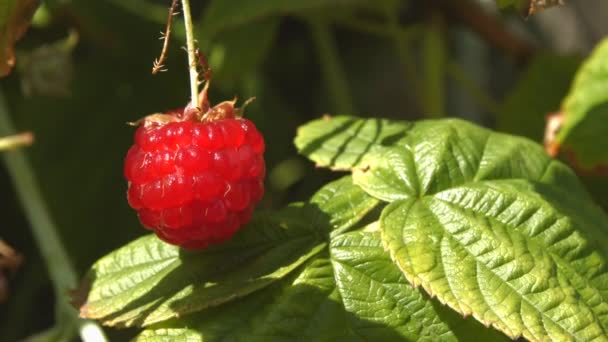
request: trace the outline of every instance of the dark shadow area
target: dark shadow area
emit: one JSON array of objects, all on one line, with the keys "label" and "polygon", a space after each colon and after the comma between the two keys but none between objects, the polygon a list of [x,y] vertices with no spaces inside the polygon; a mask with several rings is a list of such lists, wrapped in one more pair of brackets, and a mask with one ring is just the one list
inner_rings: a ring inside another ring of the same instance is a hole
[{"label": "dark shadow area", "polygon": [[[22,208],[3,163],[0,167],[0,190],[3,222],[0,226],[0,238],[14,249],[23,259],[21,264],[13,274],[6,274],[5,282],[6,301],[0,303],[0,341],[16,341],[25,338],[30,334],[50,328],[54,322],[54,313],[53,308],[55,301],[53,287],[45,267],[44,261],[35,243],[27,217],[23,213]],[[37,320],[30,320],[34,315]],[[4,160],[0,159],[0,163]]]},{"label": "dark shadow area", "polygon": [[[457,338],[462,341],[486,341],[490,342],[509,341],[513,341],[513,340],[501,332],[493,328],[484,326],[472,316],[464,317],[447,306],[440,303],[437,299],[431,298],[423,291],[422,292],[425,299],[430,301],[441,320],[446,323]],[[516,341],[527,341],[521,337],[520,339],[516,339]]]},{"label": "dark shadow area", "polygon": [[[608,102],[591,109],[585,118],[578,126],[574,128],[572,135],[568,138],[564,147],[564,153],[568,163],[577,171],[580,178],[592,196],[596,203],[600,204],[606,212],[608,209],[608,152],[606,136],[606,130],[608,122]],[[592,155],[604,162],[590,166],[580,164],[581,159],[579,155],[581,151],[588,155]]]},{"label": "dark shadow area", "polygon": [[174,320],[159,324],[152,328],[182,328],[197,331],[205,340],[256,341],[284,341],[288,340],[303,341],[401,341],[407,340],[393,328],[383,324],[362,319],[344,309],[343,303],[330,298],[333,288],[318,287],[307,284],[292,285],[293,277],[289,277],[258,292],[236,300],[227,305],[209,309],[180,320]]},{"label": "dark shadow area", "polygon": [[[372,127],[374,131],[373,136],[369,139],[365,145],[357,154],[354,159],[348,164],[355,165],[360,163],[362,159],[371,149],[375,145],[381,145],[388,146],[393,144],[406,135],[409,128],[409,126],[401,132],[397,132],[381,138],[382,134],[386,127],[383,119],[377,118],[372,118],[365,120],[358,124],[358,121],[363,119],[352,118],[330,132],[318,137],[301,149],[301,154],[305,155],[309,155],[320,149],[327,141],[341,134],[346,132],[354,125],[359,124],[344,140],[333,155],[328,166],[331,167],[336,166],[337,159],[346,152],[350,143],[356,139],[360,138],[359,135],[364,128]],[[362,143],[365,141],[361,139]]]},{"label": "dark shadow area", "polygon": [[[608,103],[603,103],[595,106],[586,112],[584,118],[574,126],[563,144],[565,149],[570,153],[574,155],[574,159],[579,163],[583,162],[587,159],[601,160],[608,161],[608,140],[606,140],[606,132],[608,121]],[[589,169],[590,165],[578,165],[579,168],[584,168]]]},{"label": "dark shadow area", "polygon": [[409,125],[406,130],[403,131],[395,134],[384,137],[381,141],[380,144],[384,146],[391,146],[395,144],[401,139],[405,138],[410,129],[412,125]]},{"label": "dark shadow area", "polygon": [[[339,156],[340,156],[346,151],[347,147],[354,139],[358,138],[358,136],[365,124],[364,120],[344,141],[340,146],[337,151],[332,158],[330,162],[330,166],[335,166],[337,160]],[[352,165],[356,165],[362,157],[362,153],[358,155]],[[371,143],[364,149],[365,150],[369,150]],[[375,139],[371,140],[374,141]]]},{"label": "dark shadow area", "polygon": [[[303,155],[309,155],[316,151],[320,149],[326,141],[340,134],[345,132],[352,126],[356,123],[357,119],[352,119],[339,126],[333,130],[315,139],[302,148],[300,153]],[[336,160],[332,159],[332,164],[334,160]]]},{"label": "dark shadow area", "polygon": [[[174,262],[181,263],[164,276],[145,294],[132,300],[117,312],[101,317],[94,317],[103,321],[122,320],[122,315],[132,315],[131,325],[141,325],[157,309],[178,292],[188,287],[192,287],[191,295],[168,304],[175,314],[182,315],[225,303],[259,290],[277,281],[279,276],[269,274],[306,260],[298,260],[308,254],[314,255],[315,247],[327,240],[328,233],[329,217],[315,205],[306,205],[301,207],[290,207],[283,211],[272,213],[258,213],[249,226],[244,228],[231,240],[224,244],[213,246],[200,252],[196,252],[180,249],[179,259]],[[98,276],[92,271],[74,295],[74,306],[86,308],[90,285],[94,286]],[[316,224],[312,227],[313,217]],[[125,326],[122,322],[116,326]],[[135,312],[144,307],[143,311]]]}]

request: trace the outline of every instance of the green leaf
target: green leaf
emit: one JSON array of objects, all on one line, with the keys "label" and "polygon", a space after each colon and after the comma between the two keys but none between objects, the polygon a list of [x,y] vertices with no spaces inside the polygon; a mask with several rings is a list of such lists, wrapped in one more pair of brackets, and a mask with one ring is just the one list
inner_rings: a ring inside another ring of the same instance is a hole
[{"label": "green leaf", "polygon": [[354,170],[353,175],[354,181],[373,196],[386,201],[419,197],[428,193],[433,193],[474,180],[514,177],[540,178],[550,160],[545,154],[541,147],[525,139],[492,132],[462,120],[450,119],[439,121],[422,121],[414,124],[398,146],[387,148],[379,148],[367,154],[359,168]]},{"label": "green leaf", "polygon": [[295,142],[296,147],[301,154],[316,162],[318,166],[328,167],[338,170],[348,170],[357,166],[365,155],[369,153],[374,147],[392,144],[407,133],[411,125],[407,123],[390,121],[383,119],[370,119],[366,120],[345,116],[337,116],[335,117],[327,117],[316,120],[299,127]]},{"label": "green leaf", "polygon": [[325,254],[308,263],[298,274],[271,287],[223,307],[213,309],[189,317],[184,320],[156,326],[145,331],[139,336],[138,341],[162,341],[168,339],[182,339],[192,341],[236,340],[241,341],[275,341],[300,340],[315,341],[360,340],[397,341],[422,339],[447,341],[474,336],[491,338],[493,342],[502,338],[472,320],[464,320],[446,308],[434,303],[422,292],[411,287],[384,251],[378,232],[359,231],[342,235],[332,241],[329,255]]},{"label": "green leaf", "polygon": [[359,0],[292,0],[288,1],[280,0],[240,0],[237,5],[235,2],[220,0],[212,0],[205,11],[202,21],[202,31],[208,36],[213,36],[219,32],[246,24],[258,19],[299,13],[305,11],[331,6],[341,6],[363,1]]},{"label": "green leaf", "polygon": [[330,231],[335,235],[358,223],[366,214],[377,206],[379,202],[354,185],[350,175],[324,186],[313,198],[310,204],[294,204],[277,213],[265,213],[257,215],[252,222],[229,242],[197,253],[185,251],[161,241],[154,236],[143,237],[99,260],[93,267],[80,289],[80,299],[76,299],[81,312],[81,316],[101,320],[104,324],[122,326],[144,326],[225,303],[261,289],[282,278],[323,249],[327,245]]},{"label": "green leaf", "polygon": [[576,57],[568,57],[551,54],[541,54],[533,59],[523,74],[513,90],[512,89],[500,107],[497,118],[497,130],[512,134],[522,135],[539,142],[543,140],[543,135],[547,114],[559,111],[563,99],[567,93],[576,71],[580,64],[580,59]]},{"label": "green leaf", "polygon": [[373,197],[369,195],[359,187],[353,184],[352,177],[349,175],[328,184],[318,191],[311,199],[311,203],[318,205],[320,210],[329,215],[331,227],[335,230],[331,233],[334,235],[340,234],[356,224],[371,211],[378,206],[379,201]]},{"label": "green leaf", "polygon": [[372,153],[368,154],[363,160],[363,169],[353,171],[353,178],[366,192],[379,199],[390,202],[411,197],[417,197],[420,192],[419,186],[417,182],[413,182],[417,177],[414,157],[411,151],[406,148],[400,147],[377,149]]},{"label": "green leaf", "polygon": [[526,139],[496,133],[460,120],[416,122],[397,146],[376,149],[365,157],[360,167],[354,170],[354,181],[374,197],[393,202],[384,210],[379,224],[384,244],[409,281],[425,290],[463,315],[472,315],[484,324],[493,326],[512,337],[523,336],[530,340],[588,340],[605,338],[608,327],[608,285],[607,254],[604,246],[608,246],[608,217],[593,203],[572,172],[561,163],[550,159],[540,146]]},{"label": "green leaf", "polygon": [[307,218],[315,213],[314,208],[294,206],[275,214],[258,215],[249,225],[238,233],[230,242],[198,252],[188,252],[162,242],[154,236],[146,236],[135,241],[101,259],[93,266],[80,290],[86,298],[80,305],[81,316],[100,320],[103,324],[121,326],[146,325],[218,305],[258,290],[280,279],[320,251],[326,245],[323,241],[326,234],[328,218],[311,225]]},{"label": "green leaf", "polygon": [[600,164],[608,164],[608,141],[606,137],[608,133],[608,65],[608,38],[597,47],[591,56],[584,64],[578,72],[568,96],[564,101],[562,108],[564,119],[562,126],[556,137],[556,142],[575,153],[576,158],[583,168],[591,168]]}]

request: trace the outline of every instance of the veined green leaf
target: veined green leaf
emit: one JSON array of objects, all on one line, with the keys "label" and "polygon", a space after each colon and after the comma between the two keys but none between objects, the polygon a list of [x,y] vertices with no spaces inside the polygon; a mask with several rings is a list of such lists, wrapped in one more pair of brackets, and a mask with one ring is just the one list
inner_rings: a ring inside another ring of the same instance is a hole
[{"label": "veined green leaf", "polygon": [[311,203],[318,205],[320,210],[329,216],[334,235],[342,233],[357,223],[367,214],[372,210],[377,207],[380,201],[369,195],[359,187],[353,184],[352,177],[349,175],[328,184],[319,190],[311,199]]},{"label": "veined green leaf", "polygon": [[562,111],[564,116],[563,123],[556,137],[556,142],[573,152],[577,160],[583,168],[591,168],[601,164],[608,164],[608,123],[608,62],[608,40],[604,40],[595,50],[592,55],[584,64],[578,72],[569,94],[562,104]]},{"label": "veined green leaf", "polygon": [[353,174],[354,181],[372,196],[392,203],[384,209],[380,223],[383,240],[393,259],[410,281],[464,315],[472,315],[486,325],[492,325],[512,337],[522,336],[531,340],[606,340],[608,325],[608,270],[606,265],[608,240],[608,217],[591,200],[573,173],[563,164],[548,157],[540,146],[526,139],[496,133],[460,120],[422,121],[413,125],[406,136],[393,146],[377,148],[367,154]]},{"label": "veined green leaf", "polygon": [[378,232],[359,232],[342,234],[332,241],[329,254],[321,255],[300,269],[300,273],[273,286],[226,306],[209,310],[189,317],[184,320],[171,322],[153,327],[143,332],[136,340],[149,342],[181,339],[191,341],[214,341],[223,340],[246,341],[286,341],[290,340],[321,341],[351,340],[358,341],[372,340],[385,341],[456,341],[476,337],[496,341],[503,338],[493,331],[483,327],[473,320],[464,320],[447,308],[434,303],[422,292],[411,287],[399,270],[384,251]]},{"label": "veined green leaf", "polygon": [[230,241],[224,244],[212,247],[200,252],[189,252],[163,242],[153,236],[143,237],[99,260],[92,268],[79,291],[84,293],[79,303],[81,316],[100,320],[103,324],[120,326],[147,325],[221,304],[260,289],[283,277],[324,248],[328,227],[321,219],[314,225],[305,219],[316,211],[310,207],[294,206],[279,213],[259,215]]},{"label": "veined green leaf", "polygon": [[414,198],[476,180],[510,178],[519,178],[540,179],[551,161],[545,154],[542,147],[525,139],[492,132],[456,118],[438,121],[423,121],[413,124],[406,137],[400,140],[396,146],[375,149],[367,154],[353,174],[354,181],[370,194],[382,200],[391,201],[399,199]]},{"label": "veined green leaf", "polygon": [[384,145],[389,145],[406,134],[411,125],[407,123],[398,122],[381,119],[372,119],[366,120],[345,116],[337,116],[335,117],[327,117],[313,121],[299,128],[295,143],[299,152],[321,166],[339,170],[348,170],[357,166],[365,155],[369,153],[373,148]]},{"label": "veined green leaf", "polygon": [[81,316],[100,320],[103,324],[123,326],[147,325],[222,304],[261,289],[282,278],[328,245],[329,234],[338,234],[360,221],[367,213],[378,205],[379,201],[369,195],[353,184],[350,175],[342,179],[328,184],[317,193],[309,204],[294,204],[277,213],[264,213],[256,216],[252,222],[229,242],[200,252],[188,252],[167,244],[152,236],[144,237],[106,256],[95,264],[81,287],[82,297],[79,301]]}]

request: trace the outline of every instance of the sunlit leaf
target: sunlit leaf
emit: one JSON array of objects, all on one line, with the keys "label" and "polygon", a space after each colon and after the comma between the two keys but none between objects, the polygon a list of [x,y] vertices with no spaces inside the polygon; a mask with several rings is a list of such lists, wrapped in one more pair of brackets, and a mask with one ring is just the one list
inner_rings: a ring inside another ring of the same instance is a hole
[{"label": "sunlit leaf", "polygon": [[573,153],[577,164],[584,169],[589,169],[602,164],[608,164],[608,123],[608,65],[606,61],[608,57],[608,40],[604,40],[595,50],[577,73],[575,80],[569,93],[562,105],[563,122],[554,140],[548,142],[549,147],[554,149],[563,148]]},{"label": "sunlit leaf", "polygon": [[299,207],[292,207],[281,213],[258,216],[230,242],[198,252],[189,252],[163,242],[154,236],[143,237],[101,259],[94,265],[77,292],[76,301],[82,317],[97,319],[107,325],[129,326],[136,325],[147,325],[224,303],[258,290],[280,279],[321,250],[324,245],[322,238],[327,227],[320,219],[318,225],[311,225],[305,218],[314,215],[314,211]]},{"label": "sunlit leaf", "polygon": [[486,325],[492,325],[513,338],[523,336],[530,340],[591,340],[605,336],[608,328],[608,230],[608,217],[592,201],[570,169],[546,155],[541,146],[526,139],[497,133],[460,120],[417,121],[409,130],[408,134],[394,145],[374,149],[365,156],[353,175],[354,181],[372,196],[392,203],[384,209],[380,223],[383,240],[392,257],[409,280],[463,315],[471,315]]},{"label": "sunlit leaf", "polygon": [[467,340],[474,337],[495,341],[503,340],[500,335],[483,327],[471,319],[465,320],[445,307],[432,302],[422,291],[413,289],[382,248],[382,243],[377,232],[354,232],[339,236],[332,241],[329,253],[320,256],[301,269],[297,275],[274,286],[226,306],[197,314],[184,319],[153,327],[144,331],[136,341],[163,341],[167,339],[181,339],[191,341],[215,341],[224,340],[247,341],[282,341],[295,340],[318,341],[353,340],[390,341],[407,341],[430,340],[448,341]]},{"label": "sunlit leaf", "polygon": [[295,144],[299,152],[321,166],[341,170],[347,170],[359,165],[363,157],[376,147],[385,145],[389,145],[406,134],[410,127],[409,123],[396,122],[382,119],[375,119],[365,120],[344,116],[328,117],[311,122],[299,128],[295,140]]}]

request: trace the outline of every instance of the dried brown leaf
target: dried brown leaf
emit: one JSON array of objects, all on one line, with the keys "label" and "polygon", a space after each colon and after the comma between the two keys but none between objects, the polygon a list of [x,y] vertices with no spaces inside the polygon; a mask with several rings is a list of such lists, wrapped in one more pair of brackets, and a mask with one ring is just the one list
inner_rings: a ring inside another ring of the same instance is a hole
[{"label": "dried brown leaf", "polygon": [[21,264],[23,260],[20,254],[19,254],[12,248],[2,240],[0,240],[0,303],[4,302],[8,297],[8,283],[7,276],[14,274]]},{"label": "dried brown leaf", "polygon": [[38,5],[38,0],[2,0],[0,3],[0,77],[7,76],[15,65],[15,60],[14,43],[18,40],[25,34],[30,24],[34,13]]},{"label": "dried brown leaf", "polygon": [[559,5],[563,5],[565,4],[564,0],[523,0],[524,5],[522,9],[522,14],[526,17],[536,14],[541,11],[548,8]]}]

